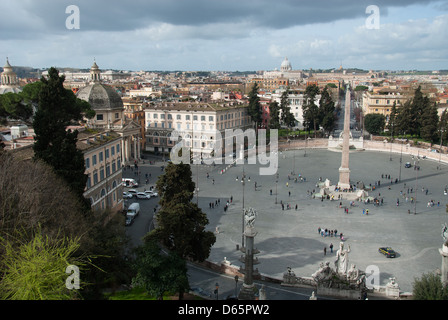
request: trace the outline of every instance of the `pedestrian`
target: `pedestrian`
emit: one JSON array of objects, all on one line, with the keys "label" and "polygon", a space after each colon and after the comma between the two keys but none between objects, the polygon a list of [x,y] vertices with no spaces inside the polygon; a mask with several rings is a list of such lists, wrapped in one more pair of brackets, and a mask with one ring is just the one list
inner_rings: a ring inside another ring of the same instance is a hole
[{"label": "pedestrian", "polygon": [[270,194],[272,197],[272,189],[270,189]]},{"label": "pedestrian", "polygon": [[297,203],[295,206],[295,210],[297,211],[298,207]]},{"label": "pedestrian", "polygon": [[331,242],[329,248],[330,248],[330,252],[333,253],[333,245]]},{"label": "pedestrian", "polygon": [[326,255],[326,247],[324,247],[324,255]]},{"label": "pedestrian", "polygon": [[291,192],[289,191],[288,193],[290,198]]},{"label": "pedestrian", "polygon": [[321,228],[319,226],[318,228],[318,234],[322,233],[321,232]]}]

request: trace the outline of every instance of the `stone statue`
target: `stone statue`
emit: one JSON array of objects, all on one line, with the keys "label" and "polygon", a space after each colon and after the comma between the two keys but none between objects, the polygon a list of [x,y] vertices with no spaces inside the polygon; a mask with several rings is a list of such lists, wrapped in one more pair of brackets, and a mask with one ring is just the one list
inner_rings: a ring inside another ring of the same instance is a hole
[{"label": "stone statue", "polygon": [[448,244],[448,227],[447,223],[446,223],[442,225],[442,234],[441,234],[443,239],[446,244]]},{"label": "stone statue", "polygon": [[344,249],[344,243],[340,241],[340,247],[336,254],[337,259],[335,261],[336,272],[340,274],[346,275],[348,270],[348,254],[351,250],[350,251],[350,247],[348,244],[348,249]]},{"label": "stone statue", "polygon": [[256,215],[256,211],[252,208],[247,208],[249,209],[245,209],[245,226],[248,227],[253,228],[254,226]]},{"label": "stone statue", "polygon": [[329,280],[333,277],[334,273],[330,266],[330,262],[326,261],[324,265],[324,263],[321,263],[318,270],[313,274],[312,273],[312,277],[316,282],[320,282],[324,281]]},{"label": "stone statue", "polygon": [[352,281],[358,280],[359,276],[359,270],[357,269],[355,264],[351,264],[351,266],[347,273],[347,280],[351,280]]}]

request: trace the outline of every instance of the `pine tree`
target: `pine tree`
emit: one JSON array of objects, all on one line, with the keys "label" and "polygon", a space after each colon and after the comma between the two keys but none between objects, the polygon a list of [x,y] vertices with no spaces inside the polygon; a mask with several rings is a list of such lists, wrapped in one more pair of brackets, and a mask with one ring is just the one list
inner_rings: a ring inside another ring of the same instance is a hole
[{"label": "pine tree", "polygon": [[296,121],[294,116],[293,115],[290,110],[288,99],[289,88],[288,88],[283,92],[281,96],[280,111],[281,109],[281,123],[287,127],[290,128],[294,126]]},{"label": "pine tree", "polygon": [[329,133],[334,129],[335,121],[335,106],[333,101],[327,89],[327,87],[325,87],[322,92],[320,101],[319,106],[319,119],[322,126],[325,131]]},{"label": "pine tree", "polygon": [[423,113],[421,119],[421,125],[420,134],[423,139],[432,143],[434,143],[438,138],[438,129],[439,123],[438,125],[439,120],[436,103],[430,104],[426,106],[426,108]]},{"label": "pine tree", "polygon": [[258,96],[258,86],[255,82],[249,94],[249,101],[248,112],[251,119],[255,124],[256,128],[258,128],[258,125],[261,123],[262,119],[262,112],[260,103],[260,99]]},{"label": "pine tree", "polygon": [[389,118],[388,125],[387,123],[387,128],[389,131],[391,135],[392,140],[393,140],[396,134],[397,128],[397,121],[398,117],[396,105],[396,102],[394,101]]},{"label": "pine tree", "polygon": [[280,107],[277,101],[272,101],[269,106],[270,116],[269,129],[280,129]]},{"label": "pine tree", "polygon": [[42,78],[41,80],[42,84],[39,93],[39,100],[38,109],[34,117],[33,126],[36,135],[34,147],[35,159],[41,159],[55,169],[56,174],[60,176],[66,181],[73,191],[85,205],[86,208],[90,207],[83,195],[87,180],[85,173],[85,165],[83,153],[76,147],[78,131],[67,130],[68,126],[81,120],[83,116],[83,108],[86,105],[78,103],[76,97],[71,90],[65,89],[63,85],[65,78],[59,75],[58,71],[54,68],[49,68],[48,79]]},{"label": "pine tree", "polygon": [[170,163],[166,168],[165,173],[161,176],[157,182],[157,188],[159,192],[161,209],[158,213],[157,218],[159,227],[152,232],[147,239],[154,239],[154,237],[170,250],[175,251],[181,258],[190,258],[196,261],[204,261],[209,255],[212,245],[216,242],[215,234],[204,229],[209,222],[207,216],[196,204],[192,202],[195,185],[192,179],[191,169],[189,164],[176,164]]},{"label": "pine tree", "polygon": [[312,128],[316,132],[320,125],[319,120],[319,111],[318,107],[315,103],[315,97],[319,92],[319,88],[314,84],[307,86],[304,97],[305,98],[305,102],[303,106],[304,127],[310,132]]}]

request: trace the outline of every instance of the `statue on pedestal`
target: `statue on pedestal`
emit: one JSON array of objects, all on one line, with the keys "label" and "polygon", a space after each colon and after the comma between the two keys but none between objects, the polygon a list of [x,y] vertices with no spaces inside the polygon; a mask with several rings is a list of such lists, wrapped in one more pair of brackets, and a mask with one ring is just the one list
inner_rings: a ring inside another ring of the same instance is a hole
[{"label": "statue on pedestal", "polygon": [[348,254],[351,250],[350,251],[350,247],[348,244],[348,249],[344,249],[344,243],[340,241],[340,247],[336,254],[337,259],[336,259],[335,263],[336,271],[338,274],[346,275],[348,270]]}]

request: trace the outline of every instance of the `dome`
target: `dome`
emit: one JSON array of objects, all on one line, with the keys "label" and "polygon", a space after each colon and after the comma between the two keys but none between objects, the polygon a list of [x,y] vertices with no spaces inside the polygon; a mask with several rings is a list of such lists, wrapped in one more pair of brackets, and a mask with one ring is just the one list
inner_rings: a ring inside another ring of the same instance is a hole
[{"label": "dome", "polygon": [[285,59],[282,63],[281,66],[281,71],[291,71],[292,69],[292,68],[291,64],[287,58],[286,56]]},{"label": "dome", "polygon": [[118,109],[123,110],[124,108],[122,100],[119,94],[112,87],[105,85],[101,83],[93,83],[79,90],[77,94],[78,98],[83,100],[89,102],[93,110],[114,110]]}]

